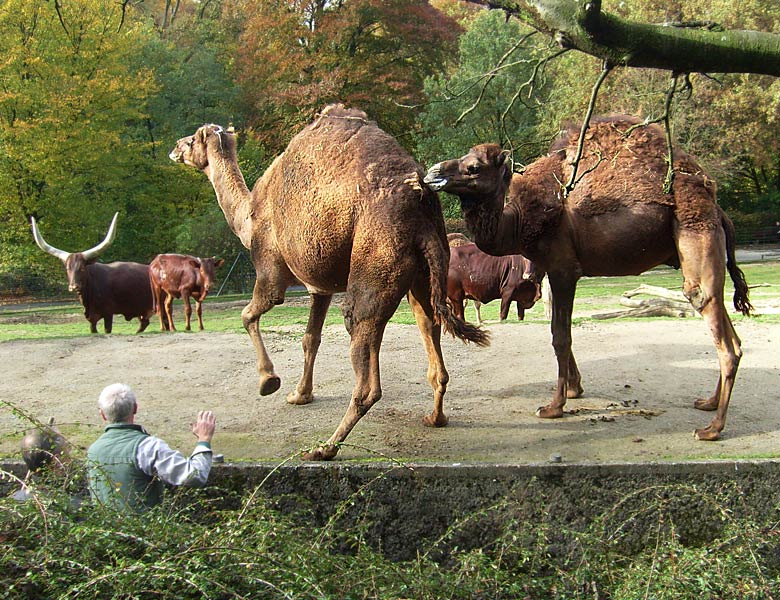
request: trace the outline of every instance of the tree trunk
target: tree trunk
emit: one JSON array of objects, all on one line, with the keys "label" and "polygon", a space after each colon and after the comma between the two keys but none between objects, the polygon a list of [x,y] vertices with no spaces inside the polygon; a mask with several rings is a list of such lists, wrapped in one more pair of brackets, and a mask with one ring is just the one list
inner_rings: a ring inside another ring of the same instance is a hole
[{"label": "tree trunk", "polygon": [[575,49],[601,59],[612,65],[664,69],[679,73],[755,73],[780,76],[780,35],[754,31],[720,31],[669,25],[658,25],[630,22],[601,11],[601,0],[467,0],[472,3],[504,10],[529,26],[554,38],[562,47]]}]

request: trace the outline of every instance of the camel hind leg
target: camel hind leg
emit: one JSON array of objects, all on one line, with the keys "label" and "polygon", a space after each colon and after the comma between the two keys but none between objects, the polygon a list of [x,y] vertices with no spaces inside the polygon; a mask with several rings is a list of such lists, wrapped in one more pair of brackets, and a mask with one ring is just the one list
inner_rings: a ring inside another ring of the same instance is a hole
[{"label": "camel hind leg", "polygon": [[718,229],[701,233],[682,230],[679,235],[678,246],[683,276],[683,292],[708,325],[717,350],[720,371],[714,394],[709,398],[699,399],[693,404],[697,409],[717,411],[708,427],[695,430],[696,439],[707,441],[718,440],[725,425],[727,412],[733,387],[742,353],[740,340],[734,328],[724,303],[725,265],[725,243],[722,230]]},{"label": "camel hind leg", "polygon": [[332,295],[311,294],[310,312],[306,330],[302,342],[304,357],[304,366],[301,378],[295,390],[288,395],[286,401],[291,404],[304,405],[313,401],[313,377],[314,365],[321,341],[321,334],[324,322],[332,299]]},{"label": "camel hind leg", "polygon": [[355,377],[355,383],[348,408],[336,430],[327,441],[302,455],[304,460],[330,460],[336,456],[340,443],[344,441],[356,424],[382,396],[379,365],[379,354],[383,335],[386,325],[398,306],[403,295],[403,290],[399,290],[396,281],[384,281],[382,289],[366,286],[365,282],[370,281],[373,275],[357,276],[358,271],[354,262],[342,309],[347,330],[351,336],[350,349],[351,360]]},{"label": "camel hind leg", "polygon": [[443,410],[443,400],[449,380],[449,375],[445,366],[441,346],[441,325],[435,323],[433,309],[430,298],[430,291],[426,282],[414,287],[406,294],[419,328],[428,359],[427,379],[433,391],[434,399],[434,408],[432,413],[423,417],[423,425],[431,427],[441,427],[447,425],[448,420]]}]

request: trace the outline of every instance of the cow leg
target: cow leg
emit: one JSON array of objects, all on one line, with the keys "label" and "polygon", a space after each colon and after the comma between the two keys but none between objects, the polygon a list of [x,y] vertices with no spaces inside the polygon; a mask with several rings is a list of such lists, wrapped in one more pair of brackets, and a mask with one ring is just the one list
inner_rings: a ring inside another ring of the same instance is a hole
[{"label": "cow leg", "polygon": [[460,295],[458,296],[450,297],[451,302],[455,316],[461,320],[465,320],[465,306],[468,301],[464,296]]},{"label": "cow leg", "polygon": [[501,322],[505,321],[508,317],[508,315],[511,303],[511,294],[507,295],[503,295],[501,298],[500,311],[500,320]]},{"label": "cow leg", "polygon": [[[473,300],[473,302],[475,307],[477,319],[477,325],[480,326],[482,325],[481,311],[481,307],[482,303],[477,300]],[[462,316],[461,314],[461,318],[463,318]]]},{"label": "cow leg", "polygon": [[702,410],[715,410],[716,414],[709,425],[694,432],[696,439],[706,441],[718,440],[724,427],[731,394],[742,354],[741,343],[725,308],[723,293],[725,278],[725,240],[721,229],[704,233],[680,231],[677,242],[683,276],[683,292],[693,306],[703,317],[711,332],[717,351],[720,371],[714,394],[709,398],[695,400],[694,407]]},{"label": "cow leg", "polygon": [[445,366],[441,346],[441,325],[436,324],[430,298],[431,296],[427,281],[413,287],[407,295],[408,300],[419,328],[428,359],[427,379],[433,391],[434,403],[433,412],[423,418],[423,425],[431,427],[441,427],[447,425],[448,420],[443,410],[443,401],[449,379],[449,375]]},{"label": "cow leg", "polygon": [[[364,274],[360,275],[361,267],[353,261],[350,279],[342,309],[345,319],[345,325],[351,337],[350,351],[352,364],[355,375],[355,382],[349,406],[335,432],[325,443],[302,455],[305,460],[329,460],[336,456],[339,444],[344,441],[356,424],[381,397],[382,393],[380,380],[379,355],[382,338],[387,323],[398,306],[403,295],[403,291],[398,290],[397,282],[387,281],[383,289],[373,289],[366,286],[364,282],[372,280]],[[366,252],[364,259],[370,264],[373,258],[370,252]],[[353,285],[353,281],[362,283]],[[356,253],[353,249],[353,258]]]},{"label": "cow leg", "polygon": [[250,302],[242,311],[242,322],[255,348],[257,359],[257,368],[260,376],[259,387],[259,392],[261,396],[269,395],[277,391],[282,383],[279,377],[275,372],[273,364],[263,343],[259,327],[260,317],[267,312],[276,304],[280,304],[284,297],[284,289],[277,290],[277,296],[271,296],[272,285],[265,277],[262,283],[258,280],[254,283],[253,296]]},{"label": "cow leg", "polygon": [[143,315],[139,317],[139,328],[136,332],[136,334],[141,333],[149,326],[150,322],[149,316],[145,316]]},{"label": "cow leg", "polygon": [[97,320],[90,320],[90,333],[94,334],[98,333],[97,328]]},{"label": "cow leg", "polygon": [[571,350],[571,317],[577,280],[574,275],[563,273],[549,274],[553,297],[552,305],[553,311],[551,323],[552,341],[558,365],[558,376],[556,388],[552,401],[547,405],[537,409],[536,416],[543,418],[558,418],[562,416],[568,393],[569,382],[572,377],[569,370],[572,366],[576,367]]},{"label": "cow leg", "polygon": [[104,330],[106,334],[110,334],[112,332],[113,320],[113,315],[106,315],[103,320],[104,320]]},{"label": "cow leg", "polygon": [[169,330],[176,331],[173,319],[172,307],[173,299],[173,295],[166,292],[166,297],[164,303],[164,308],[166,316],[168,322]]},{"label": "cow leg", "polygon": [[162,293],[162,289],[153,284],[152,292],[153,294],[153,306],[156,313],[158,314],[160,323],[160,331],[165,331],[169,330],[169,325],[164,313],[165,310],[163,306]]},{"label": "cow leg", "polygon": [[187,331],[191,331],[191,322],[192,308],[191,304],[190,295],[187,291],[182,291],[182,299],[184,303],[185,317],[185,323],[186,321],[185,330]]},{"label": "cow leg", "polygon": [[195,300],[196,312],[198,320],[199,326],[199,330],[202,331],[204,330],[202,315],[202,309],[203,299],[199,297],[196,297]]},{"label": "cow leg", "polygon": [[315,361],[321,341],[322,328],[332,299],[332,295],[310,294],[310,312],[306,330],[302,342],[304,357],[304,366],[302,375],[295,391],[290,393],[287,397],[287,402],[291,404],[304,405],[313,401],[313,374]]}]

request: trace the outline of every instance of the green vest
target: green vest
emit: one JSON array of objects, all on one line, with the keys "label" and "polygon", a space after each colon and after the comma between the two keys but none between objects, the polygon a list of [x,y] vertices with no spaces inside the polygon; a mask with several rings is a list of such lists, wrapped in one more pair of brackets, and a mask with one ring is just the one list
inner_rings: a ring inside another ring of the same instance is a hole
[{"label": "green vest", "polygon": [[159,479],[147,475],[138,466],[136,456],[139,443],[149,435],[140,425],[125,423],[116,423],[106,426],[104,434],[89,447],[87,454],[89,487],[91,495],[102,504],[118,509],[127,507],[136,512],[143,512],[162,503],[164,485]]}]

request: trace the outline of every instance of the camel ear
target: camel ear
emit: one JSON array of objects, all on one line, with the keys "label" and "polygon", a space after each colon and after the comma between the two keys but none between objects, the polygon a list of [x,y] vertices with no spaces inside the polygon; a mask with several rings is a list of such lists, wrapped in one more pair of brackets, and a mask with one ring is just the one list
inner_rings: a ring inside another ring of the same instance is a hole
[{"label": "camel ear", "polygon": [[195,136],[195,140],[199,142],[200,143],[205,143],[206,135],[206,126],[202,126],[196,131]]}]

